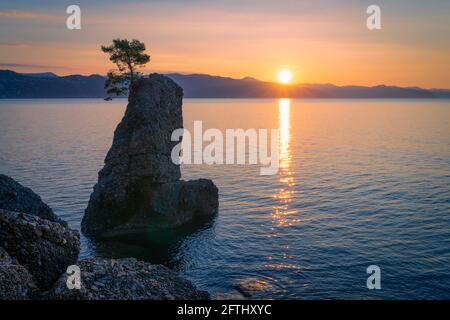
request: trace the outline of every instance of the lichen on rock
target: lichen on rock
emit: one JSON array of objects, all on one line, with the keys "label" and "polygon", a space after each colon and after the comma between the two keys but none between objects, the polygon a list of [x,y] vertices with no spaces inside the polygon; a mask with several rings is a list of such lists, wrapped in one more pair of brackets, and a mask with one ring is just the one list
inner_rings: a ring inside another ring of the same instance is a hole
[{"label": "lichen on rock", "polygon": [[0,246],[11,256],[27,269],[34,279],[39,288],[44,290],[50,288],[68,266],[73,264],[77,261],[80,248],[79,234],[77,231],[71,230],[57,223],[32,215],[4,210],[0,209]]},{"label": "lichen on rock", "polygon": [[13,258],[0,246],[0,300],[27,300],[37,295],[38,289],[34,282],[34,280],[26,268],[19,264],[17,260]]},{"label": "lichen on rock", "polygon": [[44,294],[43,298],[54,300],[206,300],[211,298],[207,292],[196,289],[191,282],[181,277],[173,271],[161,265],[156,265],[140,261],[133,258],[119,259],[94,259],[81,260],[78,264],[82,273],[81,289],[68,289],[66,285],[68,277],[66,274],[62,275],[53,288]]}]

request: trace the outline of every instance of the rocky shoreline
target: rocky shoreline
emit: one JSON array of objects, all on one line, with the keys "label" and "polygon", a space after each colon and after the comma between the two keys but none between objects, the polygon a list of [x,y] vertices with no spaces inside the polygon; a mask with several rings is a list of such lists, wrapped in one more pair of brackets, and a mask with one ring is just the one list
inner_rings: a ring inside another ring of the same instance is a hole
[{"label": "rocky shoreline", "polygon": [[52,289],[42,295],[40,298],[54,300],[206,300],[210,299],[208,292],[197,290],[191,282],[181,277],[175,272],[161,265],[155,265],[137,260],[133,258],[115,259],[90,258],[78,262],[83,278],[82,286],[80,290],[68,290],[66,284],[68,279],[68,275],[64,274],[55,284]]},{"label": "rocky shoreline", "polygon": [[[212,218],[218,211],[218,189],[210,179],[187,181],[180,180],[181,175],[180,166],[171,160],[171,151],[175,143],[170,140],[173,130],[182,128],[182,88],[164,75],[152,74],[148,78],[139,80],[130,90],[129,102],[124,117],[115,131],[113,143],[105,159],[105,166],[99,173],[98,181],[92,194],[82,222],[82,232],[88,236],[98,238],[112,237],[142,230],[163,232],[201,218]],[[133,258],[115,259],[93,258],[78,260],[80,249],[80,233],[70,229],[66,222],[57,217],[49,206],[35,193],[9,177],[0,174],[0,300],[44,299],[57,300],[116,300],[166,299],[201,300],[210,299],[209,293],[197,289],[192,283],[166,267],[137,260]],[[80,271],[80,287],[75,288],[69,284],[73,275],[69,270],[75,268]]]},{"label": "rocky shoreline", "polygon": [[[185,300],[211,299],[207,292],[199,290],[189,281],[181,277],[175,272],[161,265],[155,265],[137,260],[133,258],[113,259],[93,258],[78,260],[80,248],[79,233],[57,222],[41,218],[36,215],[0,209],[0,300],[27,300],[31,299],[62,300],[102,300],[129,299],[133,300],[152,299],[181,299]],[[66,271],[68,267],[74,265],[80,268],[81,289],[69,289],[67,285],[69,275]],[[0,188],[10,187],[13,180],[15,186],[20,185],[9,177],[0,174]],[[22,195],[20,201],[40,200],[29,188],[26,193]],[[5,203],[0,201],[0,206]]]}]

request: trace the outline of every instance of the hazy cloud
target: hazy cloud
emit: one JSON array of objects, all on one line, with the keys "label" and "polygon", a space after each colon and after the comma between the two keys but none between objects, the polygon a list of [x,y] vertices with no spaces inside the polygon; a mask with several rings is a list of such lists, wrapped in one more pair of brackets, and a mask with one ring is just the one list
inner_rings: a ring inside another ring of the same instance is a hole
[{"label": "hazy cloud", "polygon": [[51,69],[71,69],[69,68],[64,66],[46,65],[32,64],[12,63],[4,63],[0,62],[0,67],[9,68],[28,68],[39,69],[43,69],[47,71]]},{"label": "hazy cloud", "polygon": [[45,19],[46,20],[53,19],[56,17],[51,15],[38,12],[25,11],[11,10],[1,10],[0,13],[0,17],[5,17],[15,19],[36,19],[41,20]]}]

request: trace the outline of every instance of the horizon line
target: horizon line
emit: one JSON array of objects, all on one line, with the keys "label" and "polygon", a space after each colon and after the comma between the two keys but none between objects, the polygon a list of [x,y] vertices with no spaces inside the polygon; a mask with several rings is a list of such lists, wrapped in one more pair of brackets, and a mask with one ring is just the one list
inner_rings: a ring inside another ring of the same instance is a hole
[{"label": "horizon line", "polygon": [[[249,79],[263,83],[273,84],[287,87],[291,86],[322,85],[328,85],[340,88],[349,87],[361,87],[365,88],[388,87],[394,87],[406,89],[412,89],[435,90],[445,90],[449,92],[450,88],[443,88],[431,87],[429,88],[417,86],[403,86],[392,84],[387,84],[383,83],[375,85],[369,85],[371,86],[354,84],[337,85],[330,82],[316,83],[301,83],[283,84],[273,81],[267,81],[258,79],[250,76],[246,76],[241,78],[236,78],[229,76],[201,73],[180,72],[174,71],[158,72],[154,71],[156,72],[144,73],[144,75],[149,75],[153,73],[157,73],[165,75],[171,75],[194,76],[196,75],[230,79],[233,80],[242,80]],[[88,74],[77,73],[66,75],[60,75],[52,71],[32,72],[21,72],[11,69],[0,69],[0,71],[8,71],[16,73],[24,76],[44,74],[52,74],[58,77],[82,76],[86,77],[93,76],[98,76],[105,77],[107,76],[98,73],[94,73]]]}]

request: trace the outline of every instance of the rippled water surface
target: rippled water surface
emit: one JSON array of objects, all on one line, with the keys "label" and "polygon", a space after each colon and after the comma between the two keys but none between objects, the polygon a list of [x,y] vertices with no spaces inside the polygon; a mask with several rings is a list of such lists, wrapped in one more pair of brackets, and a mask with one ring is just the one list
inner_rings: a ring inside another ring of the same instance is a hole
[{"label": "rippled water surface", "polygon": [[[82,238],[82,257],[97,255],[111,257],[135,256],[141,259],[165,264],[178,270],[202,288],[208,290],[218,297],[237,297],[237,284],[251,284],[256,298],[291,299],[370,298],[381,299],[450,298],[450,101],[364,100],[203,100],[184,99],[184,126],[191,129],[194,120],[203,120],[203,128],[280,128],[280,170],[278,175],[260,176],[259,166],[239,165],[191,165],[182,167],[183,179],[204,177],[213,179],[220,191],[220,212],[214,221],[166,239],[159,237],[144,245],[131,241],[120,243],[94,243]],[[123,114],[126,101],[119,99],[109,103],[98,100],[0,100],[0,172],[11,176],[34,191],[74,228],[79,229],[82,216],[105,155],[111,144],[114,129]],[[373,264],[380,266],[382,290],[375,291],[366,289],[366,268]]]}]

